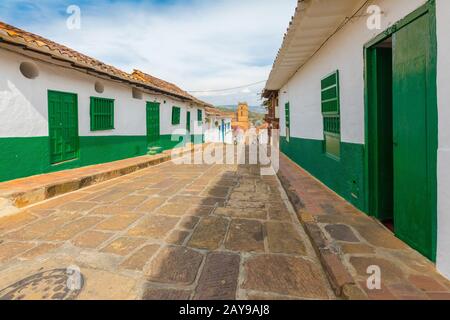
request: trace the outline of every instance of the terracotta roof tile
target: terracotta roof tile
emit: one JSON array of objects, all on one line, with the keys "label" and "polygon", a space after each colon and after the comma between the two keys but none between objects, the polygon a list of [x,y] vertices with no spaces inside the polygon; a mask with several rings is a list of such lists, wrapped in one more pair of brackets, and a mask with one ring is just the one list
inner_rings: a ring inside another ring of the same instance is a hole
[{"label": "terracotta roof tile", "polygon": [[230,117],[232,118],[235,114],[232,112],[226,112],[218,109],[212,106],[207,106],[206,105],[205,110],[208,115],[214,116],[225,117]]},{"label": "terracotta roof tile", "polygon": [[157,90],[189,100],[202,106],[212,106],[207,103],[200,100],[191,95],[174,84],[162,80],[135,69],[132,74],[127,73],[119,69],[71,49],[65,46],[31,33],[12,26],[0,21],[0,40],[5,40],[16,44],[23,45],[29,48],[48,53],[57,57],[81,64],[84,67],[100,73],[105,73],[110,76],[133,84],[146,86],[151,90]]},{"label": "terracotta roof tile", "polygon": [[188,94],[188,93],[177,86],[176,85],[166,81],[160,79],[150,75],[138,70],[134,70],[132,74],[132,77],[137,80],[147,83],[148,83],[154,86],[171,92],[176,94],[187,98],[188,99],[192,99],[193,97]]}]

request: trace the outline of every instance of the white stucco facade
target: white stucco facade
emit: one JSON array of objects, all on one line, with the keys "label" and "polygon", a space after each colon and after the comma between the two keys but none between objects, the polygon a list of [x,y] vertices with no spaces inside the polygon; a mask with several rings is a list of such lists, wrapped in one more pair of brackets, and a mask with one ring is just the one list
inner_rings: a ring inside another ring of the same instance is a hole
[{"label": "white stucco facade", "polygon": [[[191,103],[181,101],[166,95],[143,92],[143,99],[135,99],[132,95],[132,87],[121,83],[103,79],[68,68],[59,66],[29,58],[20,54],[0,49],[0,68],[1,72],[0,81],[0,137],[31,137],[48,136],[48,90],[78,94],[78,123],[80,136],[146,136],[146,102],[160,102],[160,135],[170,135],[175,129],[186,129],[186,112],[191,111],[191,131],[196,132],[201,132],[202,126],[197,120],[197,110],[202,108]],[[97,132],[90,131],[90,97],[97,97],[115,99],[115,129]],[[28,79],[23,76],[19,69],[21,62],[31,61],[36,65],[39,71],[39,76],[35,79]],[[181,107],[181,125],[172,126],[171,119],[173,106]],[[95,92],[95,84],[98,80],[104,87],[104,93]]]},{"label": "white stucco facade", "polygon": [[[280,131],[282,136],[286,136],[285,109],[285,104],[289,102],[290,108],[290,136],[305,139],[324,140],[323,125],[323,116],[321,110],[321,79],[339,69],[340,83],[340,100],[341,142],[365,145],[365,74],[364,45],[415,10],[428,2],[424,0],[378,0],[371,3],[380,6],[383,13],[381,21],[382,28],[378,30],[369,30],[366,26],[366,18],[362,17],[353,19],[327,42],[306,64],[301,67],[279,91],[280,121]],[[450,92],[449,88],[450,78],[450,0],[436,0],[437,54],[438,137],[439,141],[437,171],[438,210],[437,215],[437,270],[450,279],[450,126]]]},{"label": "white stucco facade", "polygon": [[291,112],[291,137],[295,137],[319,140],[323,140],[323,117],[321,111],[321,80],[326,76],[339,69],[340,84],[341,138],[342,142],[364,144],[365,135],[364,128],[364,45],[374,38],[383,31],[403,18],[426,2],[426,0],[379,0],[372,3],[379,6],[384,13],[381,20],[381,30],[369,30],[366,25],[367,17],[355,18],[327,42],[327,44],[310,59],[280,90],[279,96],[281,136],[284,136],[286,131],[284,115],[285,104],[289,101]]},{"label": "white stucco facade", "polygon": [[[208,124],[206,125],[205,136],[205,142],[210,143],[218,143],[233,144],[233,134],[231,126],[231,122],[232,122],[231,118],[226,118],[215,116],[208,116]],[[224,131],[222,131],[222,119],[224,123]]]}]

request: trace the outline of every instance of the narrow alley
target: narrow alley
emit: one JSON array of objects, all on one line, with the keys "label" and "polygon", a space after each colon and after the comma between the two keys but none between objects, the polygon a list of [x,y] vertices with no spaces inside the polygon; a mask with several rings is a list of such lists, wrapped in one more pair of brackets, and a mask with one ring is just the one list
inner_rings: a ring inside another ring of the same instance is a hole
[{"label": "narrow alley", "polygon": [[[335,299],[334,294],[312,246],[276,176],[261,177],[258,165],[178,165],[171,161],[52,199],[28,208],[21,213],[0,219],[0,299],[144,299],[148,300],[199,299],[215,300],[220,299]],[[72,280],[77,290],[62,284]]]}]

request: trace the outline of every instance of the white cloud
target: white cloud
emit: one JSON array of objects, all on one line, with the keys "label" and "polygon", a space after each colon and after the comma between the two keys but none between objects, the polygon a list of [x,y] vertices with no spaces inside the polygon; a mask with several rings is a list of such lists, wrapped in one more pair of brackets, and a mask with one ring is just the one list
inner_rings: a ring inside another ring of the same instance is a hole
[{"label": "white cloud", "polygon": [[[176,83],[185,90],[206,91],[234,87],[267,79],[275,56],[296,4],[297,0],[215,0],[179,2],[170,6],[152,5],[148,3],[134,4],[125,1],[86,5],[81,4],[82,30],[68,30],[65,26],[65,19],[58,15],[46,22],[30,26],[32,32],[39,33],[89,55],[127,71],[137,68],[161,78]],[[260,104],[259,98],[256,92],[260,92],[264,85],[257,85],[248,89],[224,92],[196,94],[204,100],[217,104],[234,104],[240,101],[247,101],[251,104]]]}]

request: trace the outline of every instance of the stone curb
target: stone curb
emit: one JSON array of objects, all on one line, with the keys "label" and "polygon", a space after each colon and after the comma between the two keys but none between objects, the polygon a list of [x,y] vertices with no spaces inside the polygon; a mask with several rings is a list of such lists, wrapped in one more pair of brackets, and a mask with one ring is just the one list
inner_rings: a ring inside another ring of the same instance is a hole
[{"label": "stone curb", "polygon": [[0,193],[0,198],[3,199],[0,204],[5,204],[0,207],[0,216],[4,216],[16,213],[21,208],[47,200],[60,195],[78,190],[122,176],[130,174],[140,170],[166,162],[178,157],[201,150],[205,144],[164,151],[162,154],[154,156],[142,156],[142,162],[100,172],[88,174],[84,176],[76,178],[68,178],[67,180],[40,186],[28,190],[14,191],[5,191]]},{"label": "stone curb", "polygon": [[368,298],[363,291],[357,286],[355,281],[343,263],[339,254],[331,249],[327,240],[313,216],[305,211],[305,207],[295,190],[291,185],[288,178],[279,171],[277,175],[291,202],[296,212],[297,217],[304,227],[307,234],[311,241],[314,248],[325,271],[332,287],[337,296],[347,300],[364,300]]}]

